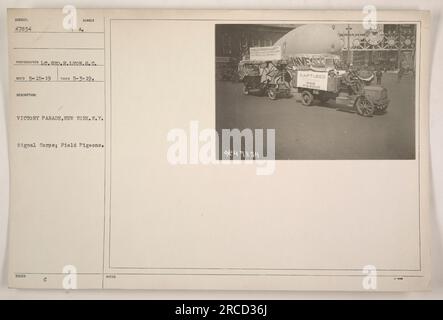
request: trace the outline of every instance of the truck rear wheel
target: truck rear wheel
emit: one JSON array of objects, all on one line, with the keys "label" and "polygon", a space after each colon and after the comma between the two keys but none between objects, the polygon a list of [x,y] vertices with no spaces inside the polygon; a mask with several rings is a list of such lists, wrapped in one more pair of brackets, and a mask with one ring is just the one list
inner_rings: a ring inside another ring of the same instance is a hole
[{"label": "truck rear wheel", "polygon": [[269,88],[267,92],[268,97],[272,100],[276,100],[277,98],[277,93],[276,89],[272,88]]},{"label": "truck rear wheel", "polygon": [[301,94],[302,103],[307,106],[311,105],[314,99],[313,94],[311,92],[307,91],[303,91]]}]

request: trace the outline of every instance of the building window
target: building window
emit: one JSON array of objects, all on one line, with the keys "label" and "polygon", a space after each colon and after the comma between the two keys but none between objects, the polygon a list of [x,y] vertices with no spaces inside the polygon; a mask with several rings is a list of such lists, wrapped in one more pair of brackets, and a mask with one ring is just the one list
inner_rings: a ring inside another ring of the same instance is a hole
[{"label": "building window", "polygon": [[230,56],[232,53],[232,40],[231,36],[227,33],[224,33],[222,37],[222,55],[225,56]]}]

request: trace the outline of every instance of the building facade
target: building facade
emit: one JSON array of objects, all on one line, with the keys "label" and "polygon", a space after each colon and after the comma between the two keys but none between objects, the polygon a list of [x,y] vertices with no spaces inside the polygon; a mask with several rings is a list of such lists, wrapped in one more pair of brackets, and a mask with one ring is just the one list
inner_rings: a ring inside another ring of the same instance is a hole
[{"label": "building facade", "polygon": [[279,39],[288,32],[294,29],[296,25],[268,25],[246,24],[217,24],[215,30],[216,74],[217,79],[222,80],[227,80],[235,78],[236,69],[239,61],[249,58],[249,47],[260,47],[271,46]]},{"label": "building facade", "polygon": [[[342,62],[359,67],[380,67],[386,70],[398,70],[402,64],[415,70],[416,28],[415,24],[378,24],[375,29],[366,30],[362,24],[338,24],[329,26],[336,31],[342,42],[342,48],[340,54]],[[273,46],[279,38],[301,25],[292,24],[217,24],[215,30],[215,44],[217,77],[223,77],[224,70],[232,70],[240,60],[249,58],[249,47]]]},{"label": "building facade", "polygon": [[226,58],[228,57],[240,60],[249,56],[249,47],[258,47],[271,46],[279,39],[288,32],[295,28],[298,25],[268,25],[246,24],[218,24],[215,29],[216,45],[216,56]]},{"label": "building facade", "polygon": [[343,43],[342,56],[342,60],[357,66],[372,66],[370,65],[380,66],[387,70],[398,70],[402,64],[407,64],[411,69],[415,69],[416,30],[416,25],[412,24],[378,24],[375,29],[367,30],[360,24],[342,24],[331,26],[337,30]]}]

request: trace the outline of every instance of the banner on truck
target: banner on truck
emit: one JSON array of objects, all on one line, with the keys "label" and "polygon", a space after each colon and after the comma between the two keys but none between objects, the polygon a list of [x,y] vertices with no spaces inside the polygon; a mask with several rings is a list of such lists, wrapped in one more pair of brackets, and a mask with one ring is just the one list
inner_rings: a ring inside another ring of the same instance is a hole
[{"label": "banner on truck", "polygon": [[307,71],[297,71],[297,87],[328,91],[327,90],[328,74],[328,72],[326,72],[306,70]]},{"label": "banner on truck", "polygon": [[250,60],[269,61],[276,60],[280,60],[282,57],[281,51],[281,47],[279,46],[269,46],[267,47],[251,47],[250,50]]}]

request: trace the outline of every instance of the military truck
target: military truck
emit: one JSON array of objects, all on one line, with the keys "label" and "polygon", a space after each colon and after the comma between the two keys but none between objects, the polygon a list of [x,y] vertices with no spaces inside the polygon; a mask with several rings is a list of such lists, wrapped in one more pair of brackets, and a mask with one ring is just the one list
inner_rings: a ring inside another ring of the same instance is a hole
[{"label": "military truck", "polygon": [[[368,77],[363,77],[355,70],[340,70],[331,64],[320,66],[322,65],[312,63],[309,59],[305,59],[305,64],[293,63],[291,73],[292,77],[291,84],[295,93],[299,95],[302,103],[307,106],[313,105],[315,98],[324,104],[333,99],[337,105],[353,110],[358,114],[362,116],[369,117],[377,113],[380,114],[385,113],[389,103],[387,89],[381,86],[372,86]],[[322,61],[316,55],[316,61]]]}]

